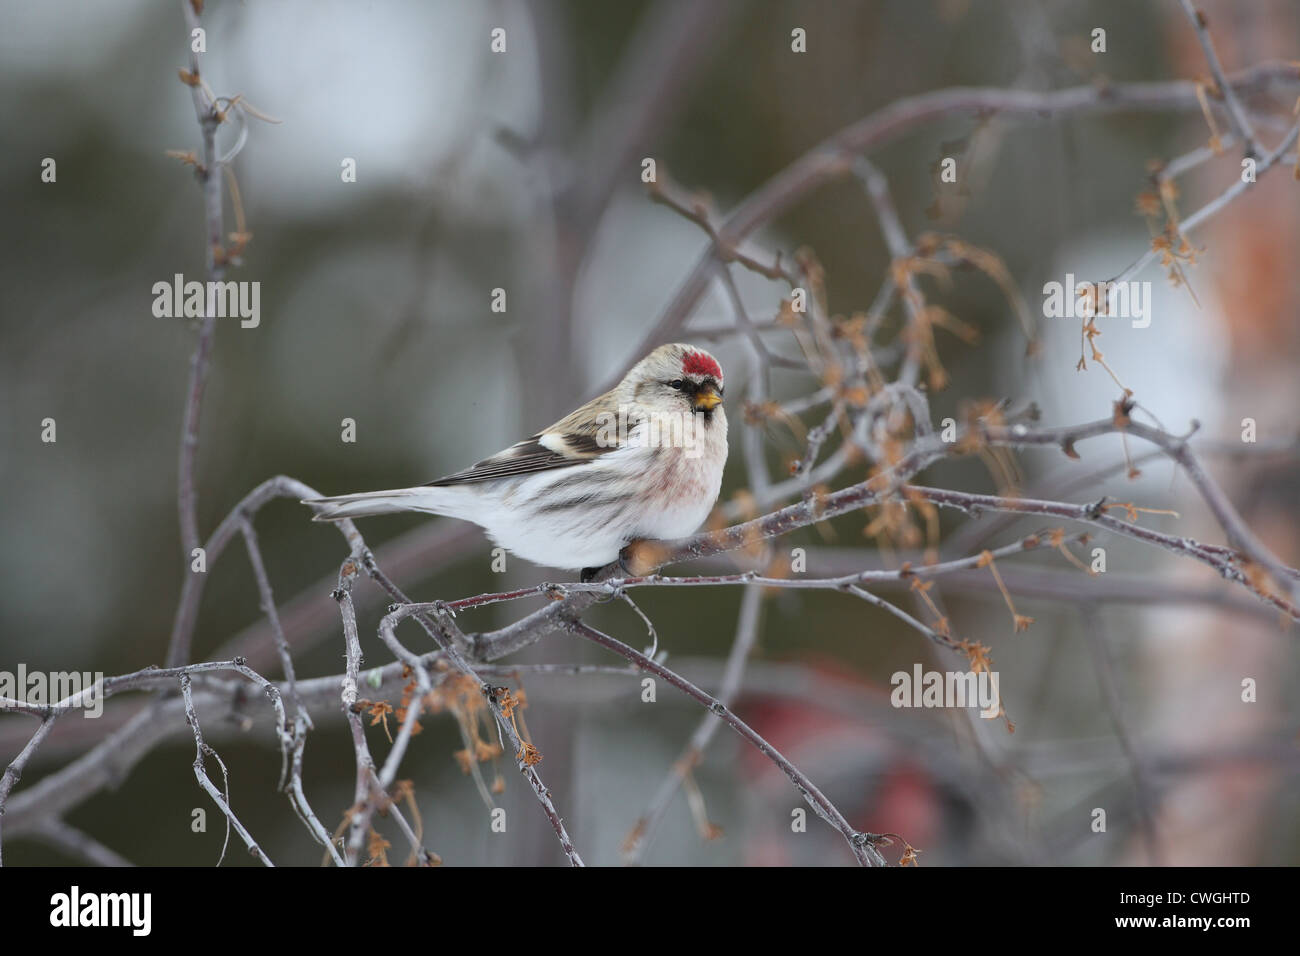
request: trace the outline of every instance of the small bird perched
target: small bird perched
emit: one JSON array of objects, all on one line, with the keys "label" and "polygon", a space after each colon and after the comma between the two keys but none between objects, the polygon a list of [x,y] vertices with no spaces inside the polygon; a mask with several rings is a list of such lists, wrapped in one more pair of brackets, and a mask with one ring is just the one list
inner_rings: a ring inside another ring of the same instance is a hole
[{"label": "small bird perched", "polygon": [[583,569],[585,575],[617,559],[625,546],[640,539],[673,539],[697,531],[717,500],[727,453],[727,425],[723,403],[723,373],[716,359],[704,350],[681,344],[662,345],[636,364],[616,387],[582,406],[552,426],[460,472],[417,487],[303,500],[315,512],[314,520],[328,521],[407,511],[449,516],[480,524],[495,543],[533,563],[563,569]]}]

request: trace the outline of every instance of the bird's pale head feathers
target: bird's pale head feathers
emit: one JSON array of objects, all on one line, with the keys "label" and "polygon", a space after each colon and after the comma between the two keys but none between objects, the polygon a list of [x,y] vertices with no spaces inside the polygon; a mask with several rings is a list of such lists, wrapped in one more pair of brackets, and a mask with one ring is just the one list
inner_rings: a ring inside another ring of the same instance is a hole
[{"label": "bird's pale head feathers", "polygon": [[661,407],[683,404],[693,411],[712,412],[722,401],[724,383],[722,370],[716,359],[708,352],[695,346],[675,343],[660,346],[634,366],[620,385],[620,390],[637,402]]}]

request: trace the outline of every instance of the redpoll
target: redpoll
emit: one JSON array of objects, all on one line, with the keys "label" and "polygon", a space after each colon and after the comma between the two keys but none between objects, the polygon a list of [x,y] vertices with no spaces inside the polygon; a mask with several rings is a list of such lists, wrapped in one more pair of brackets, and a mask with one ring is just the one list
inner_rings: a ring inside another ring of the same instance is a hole
[{"label": "redpoll", "polygon": [[418,487],[304,500],[315,512],[315,520],[334,520],[408,511],[455,517],[481,525],[496,544],[534,563],[564,569],[594,569],[612,562],[629,543],[642,539],[671,539],[691,534],[704,522],[717,498],[727,454],[727,423],[722,403],[723,377],[719,363],[707,352],[684,344],[669,344],[656,349],[637,364],[615,388],[579,408],[554,425],[465,470]]}]

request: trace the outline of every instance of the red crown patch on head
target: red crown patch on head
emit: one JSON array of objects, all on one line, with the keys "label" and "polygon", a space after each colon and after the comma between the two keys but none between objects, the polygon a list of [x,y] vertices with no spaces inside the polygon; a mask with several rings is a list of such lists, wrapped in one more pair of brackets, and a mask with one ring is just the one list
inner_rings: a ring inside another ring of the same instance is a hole
[{"label": "red crown patch on head", "polygon": [[688,375],[711,376],[721,381],[723,377],[720,367],[714,359],[706,354],[699,352],[690,351],[685,354],[682,366],[683,372]]}]

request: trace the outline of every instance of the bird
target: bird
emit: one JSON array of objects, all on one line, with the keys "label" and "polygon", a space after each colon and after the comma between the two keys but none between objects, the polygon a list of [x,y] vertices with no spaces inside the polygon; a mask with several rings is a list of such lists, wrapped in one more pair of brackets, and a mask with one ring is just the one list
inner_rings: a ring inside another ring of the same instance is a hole
[{"label": "bird", "polygon": [[706,520],[718,498],[728,451],[722,368],[712,354],[689,344],[661,344],[636,364],[617,385],[541,431],[467,468],[421,486],[302,500],[317,521],[335,521],[401,512],[415,512],[467,520],[481,526],[496,545],[533,563],[557,569],[581,571],[584,581],[603,567],[626,556],[625,548],[643,540],[669,540],[690,535]]}]

